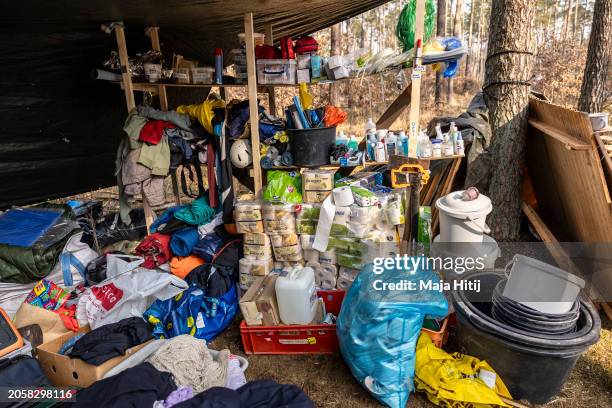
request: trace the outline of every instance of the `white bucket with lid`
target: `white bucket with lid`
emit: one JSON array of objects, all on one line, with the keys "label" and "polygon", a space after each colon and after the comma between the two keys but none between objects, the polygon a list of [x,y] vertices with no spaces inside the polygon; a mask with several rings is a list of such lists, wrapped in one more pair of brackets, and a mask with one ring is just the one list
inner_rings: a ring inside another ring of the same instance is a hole
[{"label": "white bucket with lid", "polygon": [[511,269],[502,294],[503,296],[543,313],[552,314],[561,314],[568,313],[572,308],[581,290],[585,285],[585,281],[579,277],[547,263],[522,255],[515,255],[512,260],[506,267],[506,272]]},{"label": "white bucket with lid", "polygon": [[599,112],[597,113],[593,113],[589,114],[589,119],[590,119],[593,131],[599,131],[608,128],[609,122],[609,112]]},{"label": "white bucket with lid", "polygon": [[492,204],[489,198],[480,193],[476,199],[469,201],[463,200],[463,189],[449,194],[436,200],[436,206],[439,210],[440,230],[440,242],[483,242],[484,235],[490,233],[490,229],[486,224],[486,217],[492,210]]}]

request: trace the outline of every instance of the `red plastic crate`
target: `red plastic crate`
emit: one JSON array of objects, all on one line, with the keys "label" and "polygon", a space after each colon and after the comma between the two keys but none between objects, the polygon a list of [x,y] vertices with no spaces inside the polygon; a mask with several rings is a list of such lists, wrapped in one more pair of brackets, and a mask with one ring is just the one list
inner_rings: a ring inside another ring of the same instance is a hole
[{"label": "red plastic crate", "polygon": [[[240,326],[240,331],[244,349],[246,354],[325,354],[334,353],[339,350],[335,324],[272,326],[247,326],[243,320]],[[322,290],[317,293],[324,300],[326,311],[338,316],[345,292],[340,290]]]}]

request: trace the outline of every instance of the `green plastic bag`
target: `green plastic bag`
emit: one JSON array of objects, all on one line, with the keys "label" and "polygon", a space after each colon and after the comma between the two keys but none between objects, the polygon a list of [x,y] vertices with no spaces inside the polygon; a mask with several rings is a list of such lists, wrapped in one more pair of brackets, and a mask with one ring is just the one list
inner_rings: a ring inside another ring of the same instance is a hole
[{"label": "green plastic bag", "polygon": [[[404,53],[414,47],[415,35],[416,5],[416,0],[412,0],[407,4],[405,5],[399,17],[396,29],[396,35],[402,46]],[[434,32],[436,21],[436,6],[433,0],[426,0],[425,9],[424,32],[423,44],[431,37]]]},{"label": "green plastic bag", "polygon": [[274,203],[297,204],[302,202],[301,187],[301,175],[297,172],[290,172],[274,170],[267,171],[267,180],[268,182],[263,192],[263,199],[268,202]]}]

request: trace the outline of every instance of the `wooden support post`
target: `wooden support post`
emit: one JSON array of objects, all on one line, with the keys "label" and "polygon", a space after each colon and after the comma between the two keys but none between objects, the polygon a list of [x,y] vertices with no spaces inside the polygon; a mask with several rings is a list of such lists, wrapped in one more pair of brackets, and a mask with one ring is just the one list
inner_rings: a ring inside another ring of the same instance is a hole
[{"label": "wooden support post", "polygon": [[[159,27],[149,27],[145,29],[145,34],[149,36],[151,40],[151,46],[153,50],[157,51],[161,51],[159,36]],[[170,176],[171,176],[172,189],[174,197],[175,205],[181,205],[180,192],[177,178],[176,174],[176,170],[171,170]],[[160,105],[161,111],[169,111],[166,89],[164,84],[158,84],[158,94]]]},{"label": "wooden support post", "polygon": [[249,110],[250,114],[251,141],[253,161],[254,187],[254,192],[257,196],[262,188],[262,173],[260,165],[260,148],[259,139],[258,116],[257,85],[254,37],[253,32],[254,26],[252,13],[246,13],[244,16],[244,28],[246,44],[248,87]]},{"label": "wooden support post", "polygon": [[123,26],[118,25],[114,28],[118,46],[118,50],[121,67],[123,88],[125,93],[126,101],[128,112],[135,108],[135,99],[129,69],[129,63],[124,30]]},{"label": "wooden support post", "polygon": [[[119,56],[121,67],[123,88],[125,93],[128,112],[135,108],[135,101],[133,88],[129,71],[129,63],[124,30],[123,26],[119,25],[114,27],[118,48]],[[150,232],[150,226],[153,222],[155,216],[148,202],[144,193],[141,188],[141,192],[145,216],[145,220],[147,227],[147,232]]]},{"label": "wooden support post", "polygon": [[417,157],[417,145],[420,123],[420,108],[421,86],[421,77],[424,72],[422,62],[422,53],[424,29],[425,0],[416,0],[415,42],[414,45],[415,55],[413,60],[411,96],[410,110],[409,147],[408,156],[413,158]]}]

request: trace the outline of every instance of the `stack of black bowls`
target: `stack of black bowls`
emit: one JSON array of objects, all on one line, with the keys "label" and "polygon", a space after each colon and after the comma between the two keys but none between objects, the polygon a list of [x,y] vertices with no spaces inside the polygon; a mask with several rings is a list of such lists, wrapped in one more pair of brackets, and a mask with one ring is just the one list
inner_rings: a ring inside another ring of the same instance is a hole
[{"label": "stack of black bowls", "polygon": [[482,271],[463,278],[469,281],[480,281],[481,292],[461,290],[452,293],[457,317],[457,340],[462,352],[487,361],[497,372],[508,388],[514,399],[526,399],[533,403],[542,404],[547,402],[560,392],[580,355],[591,345],[598,341],[601,324],[598,314],[591,303],[581,299],[577,301],[571,311],[563,315],[545,315],[501,296],[505,282],[504,271]]},{"label": "stack of black bowls", "polygon": [[539,334],[562,335],[572,333],[576,331],[580,313],[581,304],[579,300],[575,301],[570,311],[566,313],[556,314],[544,313],[526,306],[502,295],[507,280],[503,279],[499,281],[494,290],[492,298],[492,307],[491,311],[492,317],[501,322],[522,330],[529,333]]}]

